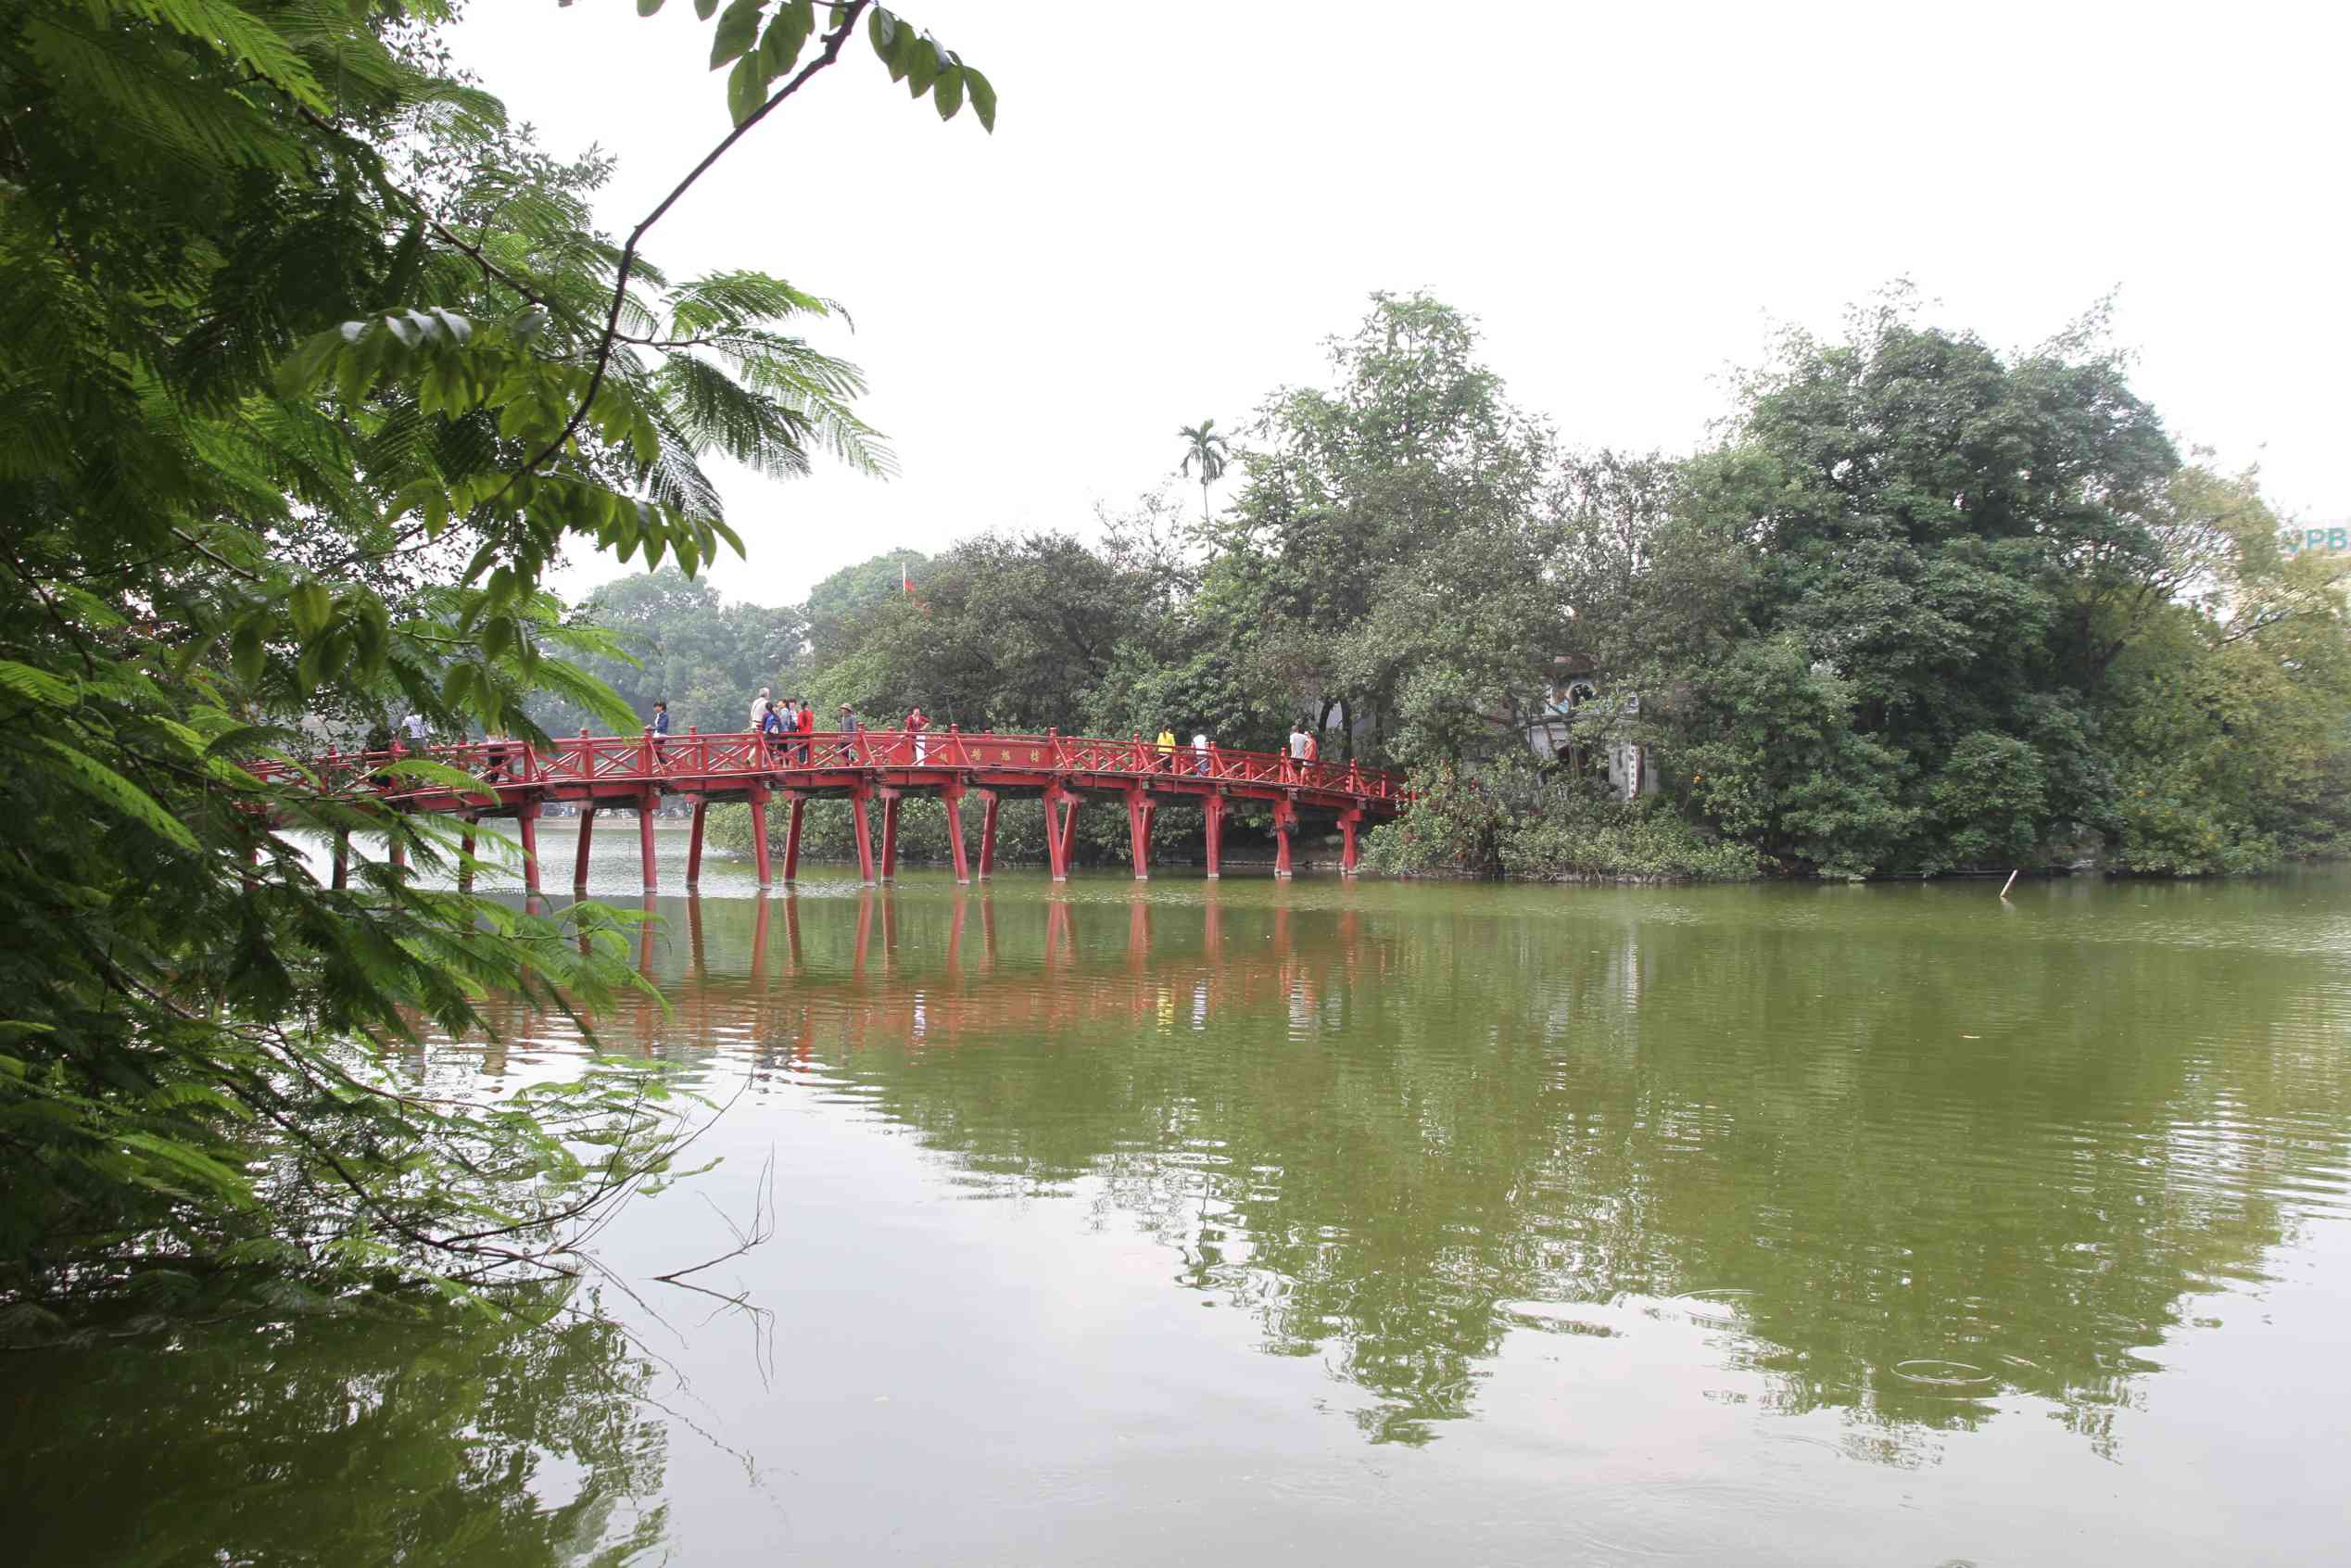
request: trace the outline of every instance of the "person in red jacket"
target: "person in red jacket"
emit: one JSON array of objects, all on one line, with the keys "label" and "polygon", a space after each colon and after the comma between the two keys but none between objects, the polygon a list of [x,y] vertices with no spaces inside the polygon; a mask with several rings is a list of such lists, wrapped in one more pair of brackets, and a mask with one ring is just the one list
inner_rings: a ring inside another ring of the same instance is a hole
[{"label": "person in red jacket", "polygon": [[917,766],[925,761],[927,754],[927,741],[925,734],[930,721],[916,706],[909,712],[903,723],[903,728],[912,739],[912,760]]},{"label": "person in red jacket", "polygon": [[814,704],[804,700],[799,700],[795,729],[800,738],[798,748],[800,765],[804,767],[810,765],[814,743],[809,738],[814,734]]}]

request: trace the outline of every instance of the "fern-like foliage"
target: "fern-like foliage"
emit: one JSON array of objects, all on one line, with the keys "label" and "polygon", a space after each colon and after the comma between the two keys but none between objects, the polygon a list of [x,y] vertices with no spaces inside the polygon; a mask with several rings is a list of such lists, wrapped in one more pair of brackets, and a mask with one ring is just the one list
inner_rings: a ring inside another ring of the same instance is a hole
[{"label": "fern-like foliage", "polygon": [[[575,662],[620,651],[564,621],[540,579],[570,550],[698,566],[739,542],[703,463],[713,451],[772,475],[801,474],[820,457],[886,473],[888,451],[854,412],[859,373],[800,335],[839,308],[779,279],[737,271],[674,282],[640,247],[598,232],[588,205],[609,165],[549,158],[512,126],[495,95],[440,69],[444,0],[63,0],[0,12],[0,1299],[111,1293],[151,1266],[200,1264],[220,1279],[395,1267],[456,1283],[553,1256],[563,1218],[641,1175],[659,1149],[642,1078],[597,1076],[534,1110],[476,1117],[399,1094],[376,1053],[425,1029],[480,1031],[486,993],[591,1011],[634,980],[626,917],[584,905],[551,918],[423,887],[381,862],[323,887],[285,834],[388,834],[413,866],[446,866],[463,852],[445,824],[369,815],[322,791],[350,767],[322,753],[411,708],[447,733],[490,727],[534,737],[524,704],[537,690],[618,725],[632,716]],[[753,111],[764,116],[834,59],[873,7],[784,3]],[[593,1169],[573,1152],[591,1129],[613,1154]],[[293,765],[269,784],[248,764]]]}]

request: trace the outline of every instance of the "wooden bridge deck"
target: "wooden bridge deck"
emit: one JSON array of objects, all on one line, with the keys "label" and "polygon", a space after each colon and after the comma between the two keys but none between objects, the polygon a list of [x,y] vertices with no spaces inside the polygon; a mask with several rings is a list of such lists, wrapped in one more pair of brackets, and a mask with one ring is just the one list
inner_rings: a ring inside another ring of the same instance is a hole
[{"label": "wooden bridge deck", "polygon": [[[870,731],[762,737],[756,734],[564,738],[550,749],[518,741],[482,741],[363,753],[330,753],[317,765],[322,787],[346,797],[375,800],[390,810],[518,821],[526,889],[541,889],[536,823],[549,803],[575,803],[582,811],[574,883],[585,886],[597,810],[614,807],[638,813],[644,891],[656,891],[651,816],[663,794],[694,800],[687,884],[698,883],[709,803],[741,800],[750,805],[759,886],[774,883],[765,808],[778,800],[790,811],[781,879],[796,879],[803,808],[811,798],[847,799],[865,881],[895,876],[900,803],[909,794],[942,799],[958,881],[992,874],[999,804],[1005,798],[1038,798],[1045,803],[1049,863],[1055,881],[1069,874],[1078,807],[1084,799],[1114,799],[1126,809],[1135,876],[1147,878],[1152,814],[1170,803],[1202,807],[1208,876],[1219,876],[1224,816],[1234,803],[1270,804],[1277,841],[1276,876],[1292,874],[1293,840],[1306,814],[1335,820],[1344,834],[1343,870],[1356,870],[1359,828],[1400,814],[1409,798],[1397,776],[1349,763],[1301,763],[1272,753],[1059,736],[967,734],[952,728],[934,732]],[[467,776],[468,782],[397,777],[393,764],[423,758]],[[984,807],[976,865],[967,850],[960,808],[968,793]],[[869,816],[879,807],[880,850],[876,854]],[[337,879],[345,874],[346,852],[337,847]]]}]

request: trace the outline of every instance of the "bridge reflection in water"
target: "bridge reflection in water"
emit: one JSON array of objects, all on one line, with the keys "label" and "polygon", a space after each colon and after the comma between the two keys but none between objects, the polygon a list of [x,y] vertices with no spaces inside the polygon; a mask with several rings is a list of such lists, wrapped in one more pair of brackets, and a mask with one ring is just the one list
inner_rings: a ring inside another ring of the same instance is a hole
[{"label": "bridge reflection in water", "polygon": [[[2268,1256],[2313,1213],[2344,1214],[2341,1136],[2351,1097],[2336,1048],[2351,1000],[2313,992],[2294,955],[2240,946],[2046,942],[2020,934],[1990,900],[1814,890],[1577,895],[1347,884],[1161,886],[1141,898],[1081,879],[1068,895],[995,896],[943,883],[742,901],[655,901],[639,963],[666,996],[603,1021],[608,1046],[669,1057],[714,1082],[750,1071],[758,1101],[829,1086],[948,1156],[980,1191],[1091,1195],[1181,1256],[1180,1283],[1257,1313],[1270,1351],[1317,1355],[1373,1398],[1357,1416],[1373,1438],[1419,1442],[1467,1414],[1513,1334],[1570,1334],[1589,1355],[1671,1319],[1702,1336],[1728,1397],[1761,1411],[1843,1411],[1845,1448],[1857,1457],[1915,1463],[1932,1438],[2038,1402],[2104,1454],[2191,1297],[2265,1276]],[[563,1045],[562,1022],[509,1013],[481,1065]]]}]

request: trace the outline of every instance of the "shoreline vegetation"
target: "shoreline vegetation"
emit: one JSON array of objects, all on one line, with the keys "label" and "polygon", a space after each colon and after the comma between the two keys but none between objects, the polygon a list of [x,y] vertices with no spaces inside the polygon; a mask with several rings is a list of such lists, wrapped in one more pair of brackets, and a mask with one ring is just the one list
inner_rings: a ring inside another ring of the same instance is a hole
[{"label": "shoreline vegetation", "polygon": [[[964,728],[1212,739],[1226,746],[1275,750],[1301,718],[1331,758],[1407,769],[1419,796],[1411,815],[1366,835],[1367,870],[1572,879],[1897,878],[2091,866],[2132,876],[2253,873],[2351,848],[2351,558],[2311,550],[2261,496],[2257,474],[2219,474],[2180,446],[2130,384],[2130,357],[2109,341],[2103,306],[2044,345],[2011,353],[1926,321],[1927,308],[1902,285],[1852,311],[1838,339],[1786,331],[1708,447],[1683,456],[1582,450],[1508,398],[1468,316],[1428,296],[1376,296],[1357,329],[1331,340],[1326,385],[1274,389],[1229,437],[1193,425],[1174,449],[1204,476],[1196,514],[1169,484],[1079,531],[980,535],[933,556],[895,550],[833,575],[796,606],[740,606],[674,573],[629,578],[591,594],[577,616],[633,656],[586,661],[640,713],[665,695],[679,724],[733,731],[745,693],[765,684],[890,729],[912,707]],[[1123,854],[1123,823],[1081,817],[1081,862]],[[1179,855],[1198,814],[1161,811],[1155,841]],[[939,814],[908,803],[908,843],[919,849]],[[813,806],[807,854],[846,829]],[[537,716],[561,729],[576,714],[551,699]]]}]

